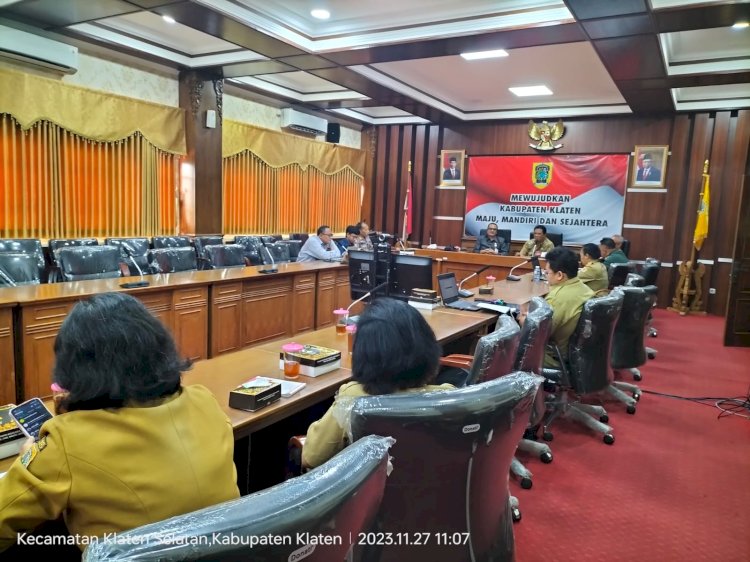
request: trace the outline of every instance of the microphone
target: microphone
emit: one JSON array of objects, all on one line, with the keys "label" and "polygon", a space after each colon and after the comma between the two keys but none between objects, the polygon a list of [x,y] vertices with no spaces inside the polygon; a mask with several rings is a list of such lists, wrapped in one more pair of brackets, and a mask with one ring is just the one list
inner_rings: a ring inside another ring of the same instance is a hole
[{"label": "microphone", "polygon": [[132,288],[149,286],[150,285],[149,281],[145,281],[143,272],[137,262],[133,253],[132,249],[125,243],[120,246],[123,251],[133,264],[136,268],[141,277],[141,281],[122,283],[124,284],[119,285],[124,288]]},{"label": "microphone", "polygon": [[372,289],[363,296],[356,300],[351,303],[347,308],[347,312],[356,304],[362,301],[371,296],[378,291],[388,285],[388,282],[383,282]]},{"label": "microphone", "polygon": [[259,269],[259,273],[269,274],[279,272],[275,265],[275,262],[269,248],[267,246],[263,246],[263,249],[265,249],[271,261],[271,267],[269,268],[267,267],[263,269]]},{"label": "microphone", "polygon": [[458,286],[458,290],[459,296],[465,298],[473,296],[474,293],[468,290],[464,290],[461,288],[464,282],[478,275],[488,269],[491,265],[486,265],[479,270],[462,279]]},{"label": "microphone", "polygon": [[522,277],[514,275],[513,276],[513,271],[519,267],[526,264],[530,263],[531,260],[527,260],[518,264],[511,269],[507,277],[506,276],[506,280],[511,281],[520,281]]}]

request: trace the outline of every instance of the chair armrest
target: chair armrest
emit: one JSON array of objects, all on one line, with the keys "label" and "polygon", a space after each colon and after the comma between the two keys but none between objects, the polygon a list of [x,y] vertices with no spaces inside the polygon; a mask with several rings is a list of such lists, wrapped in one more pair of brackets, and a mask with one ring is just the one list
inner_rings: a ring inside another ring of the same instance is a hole
[{"label": "chair armrest", "polygon": [[474,358],[470,355],[456,354],[452,354],[445,357],[441,357],[438,363],[442,366],[449,367],[455,367],[461,369],[468,369],[470,368]]}]

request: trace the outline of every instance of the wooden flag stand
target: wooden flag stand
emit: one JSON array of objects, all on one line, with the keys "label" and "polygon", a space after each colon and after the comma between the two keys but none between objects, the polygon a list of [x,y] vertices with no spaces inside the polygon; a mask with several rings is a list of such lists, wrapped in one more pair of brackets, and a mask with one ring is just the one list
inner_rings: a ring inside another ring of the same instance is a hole
[{"label": "wooden flag stand", "polygon": [[[681,315],[706,315],[706,311],[703,310],[702,293],[702,279],[705,273],[705,266],[701,263],[696,263],[696,251],[695,244],[693,244],[690,259],[680,264],[679,269],[680,277],[675,292],[672,304],[667,310],[679,313]],[[708,174],[709,160],[704,161],[703,178]],[[703,194],[703,188],[699,195],[699,209]]]}]

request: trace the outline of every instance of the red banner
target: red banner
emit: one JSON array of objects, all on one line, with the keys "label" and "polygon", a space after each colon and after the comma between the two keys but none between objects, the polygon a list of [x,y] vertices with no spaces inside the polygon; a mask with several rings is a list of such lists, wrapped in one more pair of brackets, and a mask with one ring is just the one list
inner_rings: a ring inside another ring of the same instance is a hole
[{"label": "red banner", "polygon": [[578,243],[597,242],[603,237],[621,232],[628,161],[628,155],[576,155],[566,156],[537,155],[531,156],[470,157],[467,187],[467,210],[465,220],[466,235],[475,236],[490,222],[496,222],[500,229],[510,229],[514,240],[526,240],[536,224],[544,224],[549,232],[562,234],[564,242]]}]

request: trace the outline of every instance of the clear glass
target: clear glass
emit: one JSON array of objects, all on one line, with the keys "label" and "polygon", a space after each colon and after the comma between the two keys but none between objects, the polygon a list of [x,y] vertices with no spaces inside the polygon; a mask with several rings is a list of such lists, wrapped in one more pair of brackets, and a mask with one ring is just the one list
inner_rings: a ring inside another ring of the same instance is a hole
[{"label": "clear glass", "polygon": [[336,331],[337,335],[342,335],[346,334],[346,328],[348,324],[348,310],[344,309],[334,309]]},{"label": "clear glass", "polygon": [[348,352],[351,354],[353,350],[354,343],[356,336],[356,325],[348,325],[346,328],[346,333],[348,337]]},{"label": "clear glass", "polygon": [[300,364],[297,358],[294,354],[302,350],[303,346],[296,343],[289,343],[282,346],[283,360],[283,369],[285,377],[291,379],[296,379],[300,374]]},{"label": "clear glass", "polygon": [[491,275],[486,277],[486,285],[490,292],[494,292],[496,278]]}]

